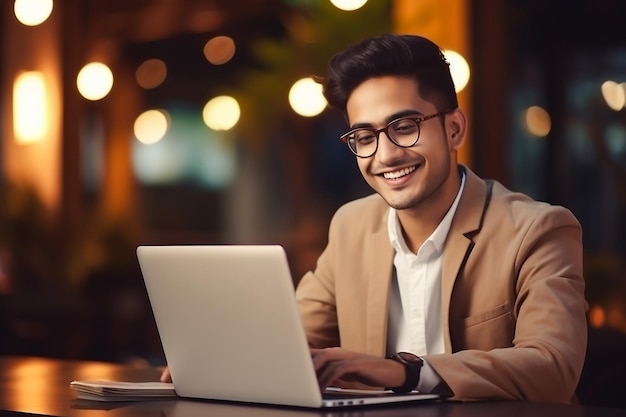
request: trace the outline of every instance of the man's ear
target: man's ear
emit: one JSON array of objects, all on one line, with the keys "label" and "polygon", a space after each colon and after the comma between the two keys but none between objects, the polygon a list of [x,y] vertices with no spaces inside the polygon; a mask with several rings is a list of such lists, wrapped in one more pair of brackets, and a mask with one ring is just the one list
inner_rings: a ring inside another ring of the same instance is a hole
[{"label": "man's ear", "polygon": [[467,124],[466,117],[459,107],[447,115],[446,120],[446,130],[451,151],[452,150],[458,150],[463,144],[465,140]]}]

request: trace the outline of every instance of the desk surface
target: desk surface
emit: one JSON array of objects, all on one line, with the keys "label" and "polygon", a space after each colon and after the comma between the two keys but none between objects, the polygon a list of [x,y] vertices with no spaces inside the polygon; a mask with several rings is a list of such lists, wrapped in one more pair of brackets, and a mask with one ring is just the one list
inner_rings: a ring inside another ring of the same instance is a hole
[{"label": "desk surface", "polygon": [[56,416],[119,417],[165,416],[170,417],[187,417],[217,415],[224,417],[246,416],[257,417],[303,417],[307,416],[378,417],[424,416],[429,417],[499,417],[503,416],[520,417],[552,417],[556,416],[581,417],[610,417],[625,416],[626,410],[620,409],[509,402],[461,403],[427,403],[341,410],[337,412],[261,406],[244,405],[204,401],[178,400],[136,402],[132,403],[106,403],[77,400],[74,391],[69,388],[69,382],[76,379],[105,379],[129,381],[153,381],[158,379],[159,371],[151,368],[139,368],[98,362],[70,361],[25,357],[0,357],[0,415],[19,416],[23,413],[40,414]]}]

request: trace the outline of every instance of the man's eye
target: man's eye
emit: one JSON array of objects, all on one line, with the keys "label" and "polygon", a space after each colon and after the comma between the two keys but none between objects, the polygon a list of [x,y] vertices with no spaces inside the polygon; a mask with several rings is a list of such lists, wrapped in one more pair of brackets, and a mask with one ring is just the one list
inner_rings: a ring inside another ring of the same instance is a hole
[{"label": "man's eye", "polygon": [[358,131],[360,132],[355,132],[354,137],[355,141],[360,144],[368,144],[376,140],[376,135],[371,131]]},{"label": "man's eye", "polygon": [[391,128],[392,128],[393,132],[395,132],[402,135],[410,134],[414,133],[417,129],[417,123],[411,120],[402,120],[395,123],[393,124]]}]

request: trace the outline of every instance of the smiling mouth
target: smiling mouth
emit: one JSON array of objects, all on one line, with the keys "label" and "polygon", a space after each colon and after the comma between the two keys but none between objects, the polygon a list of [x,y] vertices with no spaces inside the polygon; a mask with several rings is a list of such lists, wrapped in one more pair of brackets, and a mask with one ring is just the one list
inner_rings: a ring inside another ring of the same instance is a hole
[{"label": "smiling mouth", "polygon": [[416,166],[413,166],[405,168],[399,170],[390,172],[386,172],[382,174],[385,179],[391,179],[393,180],[398,179],[407,175],[408,175],[416,170]]}]

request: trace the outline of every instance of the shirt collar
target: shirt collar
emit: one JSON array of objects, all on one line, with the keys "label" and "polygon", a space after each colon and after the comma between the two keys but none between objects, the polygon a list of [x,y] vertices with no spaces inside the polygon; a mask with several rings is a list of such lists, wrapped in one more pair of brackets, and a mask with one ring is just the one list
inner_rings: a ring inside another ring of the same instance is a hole
[{"label": "shirt collar", "polygon": [[[463,170],[461,178],[461,185],[453,203],[433,233],[429,237],[426,242],[430,241],[438,252],[441,252],[448,234],[464,188],[466,175]],[[403,236],[399,220],[395,209],[390,208],[388,215],[388,232],[390,241],[393,248],[399,252],[407,252],[409,251]]]}]

